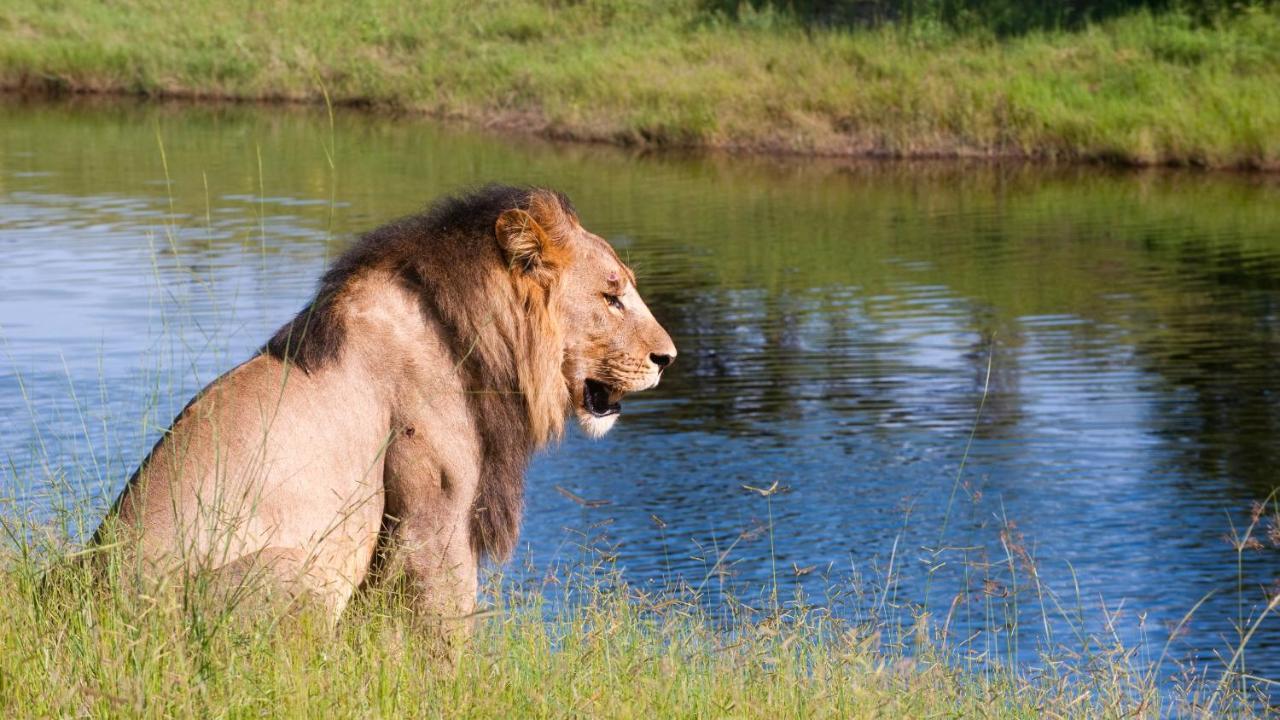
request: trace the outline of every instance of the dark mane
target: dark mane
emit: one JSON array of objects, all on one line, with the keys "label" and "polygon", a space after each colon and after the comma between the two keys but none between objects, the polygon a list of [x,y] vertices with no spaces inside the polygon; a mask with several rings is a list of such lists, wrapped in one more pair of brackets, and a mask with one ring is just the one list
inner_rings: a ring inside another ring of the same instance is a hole
[{"label": "dark mane", "polygon": [[[443,198],[423,213],[402,218],[363,235],[356,244],[337,259],[322,277],[316,297],[268,341],[261,351],[311,374],[340,359],[346,336],[339,299],[348,283],[369,270],[386,270],[418,298],[423,313],[442,325],[451,341],[454,364],[471,394],[468,406],[480,434],[481,476],[471,522],[471,541],[476,550],[492,558],[508,558],[515,545],[523,502],[524,474],[536,442],[529,432],[529,409],[516,372],[517,347],[483,349],[475,340],[481,333],[495,331],[477,313],[496,299],[486,296],[485,278],[502,259],[496,240],[495,226],[500,213],[513,208],[529,208],[535,188],[489,185],[470,193]],[[571,216],[577,216],[567,197],[554,193],[562,208]],[[392,516],[395,499],[389,491],[387,513]]]},{"label": "dark mane", "polygon": [[[316,295],[294,318],[279,329],[261,350],[310,374],[338,357],[345,339],[345,331],[333,301],[349,280],[364,270],[389,265],[400,267],[413,262],[416,255],[432,252],[432,244],[446,234],[464,238],[492,237],[496,220],[505,209],[528,207],[532,188],[490,184],[473,192],[449,196],[436,201],[427,211],[399,219],[363,235],[354,245],[335,260],[322,277]],[[567,198],[556,193],[567,211],[575,212]]]}]

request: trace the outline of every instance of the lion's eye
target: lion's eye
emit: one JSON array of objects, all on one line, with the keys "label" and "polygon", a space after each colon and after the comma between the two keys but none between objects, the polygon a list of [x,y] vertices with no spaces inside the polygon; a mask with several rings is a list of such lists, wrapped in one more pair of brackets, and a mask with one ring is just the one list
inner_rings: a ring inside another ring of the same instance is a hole
[{"label": "lion's eye", "polygon": [[620,310],[624,310],[624,306],[618,296],[606,293],[605,292],[604,297],[609,305],[615,309]]}]

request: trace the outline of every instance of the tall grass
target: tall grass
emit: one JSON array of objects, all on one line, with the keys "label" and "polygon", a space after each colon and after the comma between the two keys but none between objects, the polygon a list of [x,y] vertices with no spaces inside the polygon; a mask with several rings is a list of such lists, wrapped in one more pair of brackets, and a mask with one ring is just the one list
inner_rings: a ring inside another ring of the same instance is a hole
[{"label": "tall grass", "polygon": [[[884,590],[860,581],[832,581],[833,598],[779,597],[771,592],[712,604],[686,585],[648,593],[630,586],[602,562],[580,564],[541,575],[525,571],[522,580],[490,576],[477,634],[461,648],[442,649],[395,594],[375,589],[360,595],[335,628],[318,608],[237,604],[194,577],[139,592],[133,567],[108,550],[102,563],[88,563],[61,537],[9,520],[3,525],[9,540],[0,559],[0,703],[7,717],[348,716],[507,717],[1140,717],[1197,716],[1253,718],[1265,715],[1261,682],[1244,671],[1245,636],[1226,674],[1200,669],[1167,686],[1165,658],[1077,628],[1079,641],[1046,650],[1031,667],[956,651],[954,640],[922,608],[886,603]],[[974,590],[995,634],[1007,621],[999,589]],[[1272,502],[1258,518],[1280,513]],[[1043,595],[1044,612],[1059,613]],[[1011,542],[1008,562],[1019,557]]]},{"label": "tall grass", "polygon": [[37,92],[108,92],[158,96],[332,102],[411,111],[568,138],[619,143],[845,155],[902,156],[1014,156],[1125,163],[1277,168],[1280,160],[1280,7],[1244,4],[1207,22],[1183,11],[1133,13],[1080,24],[1074,31],[1039,29],[1025,20],[1026,31],[1003,38],[990,29],[928,19],[869,28],[807,23],[784,4],[736,5],[728,12],[695,0],[630,3],[616,0],[416,3],[397,0],[279,4],[198,0],[180,5],[142,0],[117,2],[12,0],[0,9],[0,87]]}]

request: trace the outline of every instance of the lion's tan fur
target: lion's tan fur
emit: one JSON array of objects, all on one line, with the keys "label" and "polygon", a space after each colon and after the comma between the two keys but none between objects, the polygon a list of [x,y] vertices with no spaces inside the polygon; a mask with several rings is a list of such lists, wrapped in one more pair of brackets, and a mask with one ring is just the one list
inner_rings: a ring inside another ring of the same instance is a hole
[{"label": "lion's tan fur", "polygon": [[[212,383],[180,414],[127,485],[97,537],[121,532],[154,572],[207,570],[238,575],[261,563],[273,577],[321,598],[336,616],[377,564],[404,569],[415,605],[434,614],[466,615],[475,601],[477,564],[484,554],[503,560],[514,548],[522,506],[524,470],[532,451],[562,434],[566,412],[576,407],[584,428],[603,421],[584,411],[583,378],[606,379],[619,395],[655,385],[661,369],[648,358],[674,356],[675,348],[634,292],[634,277],[602,240],[583,230],[565,198],[549,191],[494,187],[370,233],[326,274],[315,300],[257,355]],[[601,310],[600,289],[621,273],[628,281],[629,314]]]}]

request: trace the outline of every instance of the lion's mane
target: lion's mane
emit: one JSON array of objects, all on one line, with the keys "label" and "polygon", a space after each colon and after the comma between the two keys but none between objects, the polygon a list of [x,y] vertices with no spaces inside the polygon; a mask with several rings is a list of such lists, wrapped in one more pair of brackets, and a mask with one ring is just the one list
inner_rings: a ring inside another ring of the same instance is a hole
[{"label": "lion's mane", "polygon": [[[555,268],[567,265],[568,257],[546,257],[543,277],[532,277],[511,266],[495,239],[495,224],[503,211],[516,207],[528,211],[551,239],[569,232],[576,221],[575,211],[565,196],[545,190],[491,184],[473,193],[443,199],[421,214],[408,216],[362,236],[324,275],[314,300],[270,339],[262,350],[310,375],[337,361],[349,336],[343,317],[343,292],[353,280],[370,271],[388,271],[418,299],[423,316],[444,328],[453,363],[468,391],[467,407],[478,433],[482,454],[480,483],[471,515],[470,536],[475,550],[498,561],[509,557],[515,546],[523,503],[523,478],[531,451],[562,434],[568,393],[562,373],[563,336],[552,307],[559,289]],[[564,243],[553,243],[560,253],[566,253]]]}]

